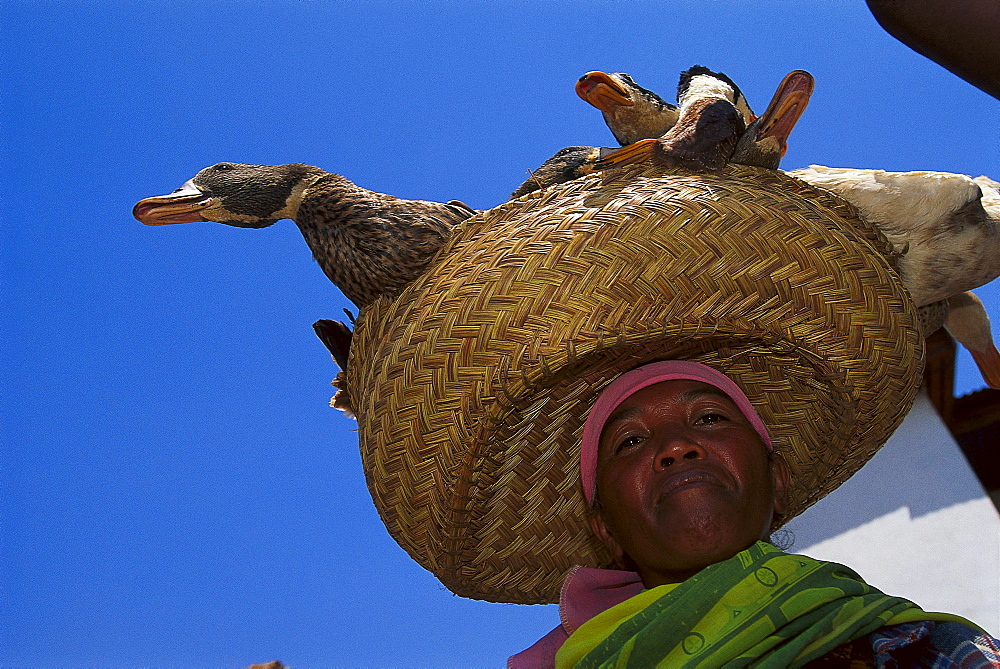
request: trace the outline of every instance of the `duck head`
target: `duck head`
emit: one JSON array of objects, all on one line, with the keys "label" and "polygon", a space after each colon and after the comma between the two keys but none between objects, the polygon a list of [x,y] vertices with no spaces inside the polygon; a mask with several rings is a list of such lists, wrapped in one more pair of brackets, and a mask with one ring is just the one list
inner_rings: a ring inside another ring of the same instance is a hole
[{"label": "duck head", "polygon": [[749,106],[745,97],[738,85],[729,77],[723,73],[713,71],[703,66],[695,65],[680,73],[677,95],[678,102],[682,108],[688,105],[692,100],[707,97],[721,97],[728,100],[738,111],[747,125],[753,122],[757,117]]},{"label": "duck head", "polygon": [[730,159],[740,138],[745,131],[747,118],[755,118],[738,87],[727,76],[700,66],[695,66],[681,74],[679,89],[680,110],[677,121],[669,131],[657,139],[647,138],[636,141],[598,160],[595,164],[596,169],[632,164],[648,160],[657,165],[669,167],[681,167],[698,171],[712,171],[723,167]]},{"label": "duck head", "polygon": [[636,104],[632,97],[632,91],[639,88],[628,74],[620,73],[606,73],[599,71],[591,71],[580,77],[575,86],[575,91],[580,98],[602,111],[612,113],[622,106],[630,107]]},{"label": "duck head", "polygon": [[626,145],[642,139],[659,137],[669,131],[678,120],[679,110],[676,106],[666,102],[655,93],[640,86],[627,73],[607,73],[599,71],[585,73],[577,82],[575,88],[579,97],[601,111],[609,127],[620,144]]},{"label": "duck head", "polygon": [[967,348],[988,386],[994,389],[1000,389],[1000,353],[994,344],[989,317],[981,300],[972,292],[965,292],[948,298],[948,313],[943,325],[955,340]]},{"label": "duck head", "polygon": [[212,221],[238,227],[253,228],[266,227],[284,218],[294,218],[305,190],[326,173],[318,168],[302,164],[293,164],[274,166],[231,163],[219,163],[201,171],[175,191],[167,195],[145,198],[133,207],[133,217],[147,225],[161,225],[194,222]]},{"label": "duck head", "polygon": [[787,150],[787,139],[806,107],[814,88],[814,79],[811,74],[802,70],[796,70],[785,76],[764,113],[749,125],[739,142],[732,158],[732,162],[747,165],[776,169]]}]

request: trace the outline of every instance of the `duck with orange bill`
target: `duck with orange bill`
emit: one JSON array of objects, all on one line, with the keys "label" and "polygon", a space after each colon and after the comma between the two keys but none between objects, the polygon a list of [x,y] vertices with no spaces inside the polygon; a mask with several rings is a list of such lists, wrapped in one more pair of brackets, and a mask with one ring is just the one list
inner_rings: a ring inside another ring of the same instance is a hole
[{"label": "duck with orange bill", "polygon": [[814,88],[814,78],[807,71],[795,70],[785,76],[775,92],[773,97],[762,115],[751,122],[741,137],[730,160],[734,163],[771,169],[777,169],[787,150],[787,141],[792,130],[804,112]]},{"label": "duck with orange bill", "polygon": [[[681,110],[638,84],[627,73],[588,72],[577,81],[575,88],[581,98],[601,110],[609,129],[624,147],[640,141],[639,152],[652,148],[663,162],[699,170],[716,169],[729,161],[752,165],[775,167],[786,147],[786,138],[804,108],[812,89],[812,77],[803,72],[792,73],[786,78],[764,116],[759,118],[752,112],[740,88],[726,74],[714,72],[702,66],[695,66],[681,73],[678,88],[679,97],[690,109],[680,129],[670,133],[678,124]],[[515,198],[546,187],[575,179],[610,165],[605,159],[617,160],[618,165],[645,159],[631,155],[632,149],[617,150],[606,147],[579,146],[563,148],[530,175],[510,197]],[[642,140],[668,135],[669,149],[658,153],[654,147],[641,144]],[[717,98],[720,93],[736,112],[723,103],[714,106],[702,98]],[[794,103],[790,101],[793,84],[805,94],[796,91]],[[751,127],[744,132],[743,124]]]},{"label": "duck with orange bill", "polygon": [[344,177],[305,164],[259,165],[220,163],[204,169],[178,189],[168,195],[146,198],[135,204],[132,215],[142,223],[152,225],[213,221],[236,227],[263,228],[287,217],[296,223],[325,275],[360,309],[383,295],[394,295],[421,274],[447,240],[456,225],[477,213],[457,199],[446,203],[402,199],[361,188]]},{"label": "duck with orange bill", "polygon": [[803,112],[813,89],[813,77],[801,69],[791,72],[783,79],[764,114],[759,119],[750,109],[741,91],[727,76],[702,68],[682,72],[679,100],[681,112],[676,124],[662,137],[641,139],[602,159],[597,165],[599,169],[648,161],[661,166],[675,166],[704,171],[717,170],[729,162],[776,169],[786,148],[788,136]]},{"label": "duck with orange bill", "polygon": [[[900,256],[900,273],[917,307],[924,311],[927,335],[943,325],[956,340],[970,351],[987,385],[1000,389],[1000,356],[994,344],[988,315],[978,299],[966,292],[1000,277],[1000,184],[989,178],[942,172],[890,172],[868,169],[836,168],[815,165],[787,172],[790,176],[832,192],[856,206],[865,218],[878,225]],[[752,121],[741,137],[728,162],[776,169],[787,148],[787,137],[805,109],[814,87],[812,76],[798,69],[785,76],[764,113]],[[654,158],[679,139],[672,130],[665,138],[640,140],[638,149],[627,147],[598,161],[597,168]],[[699,90],[712,89],[702,84]]]},{"label": "duck with orange bill", "polygon": [[917,307],[926,307],[943,301],[945,315],[940,321],[953,337],[970,351],[984,379],[990,387],[1000,388],[1000,353],[993,342],[989,318],[981,302],[969,291],[986,284],[1000,276],[1000,183],[984,176],[973,178],[966,175],[942,172],[887,172],[882,170],[837,168],[814,165],[807,168],[790,171],[789,175],[833,192],[857,207],[867,219],[877,224],[900,255],[900,275]]},{"label": "duck with orange bill", "polygon": [[680,111],[678,107],[665,101],[655,93],[640,86],[627,73],[607,73],[599,71],[593,71],[585,74],[576,82],[575,89],[578,96],[601,111],[610,130],[621,145],[627,145],[646,138],[662,136],[676,124]]}]

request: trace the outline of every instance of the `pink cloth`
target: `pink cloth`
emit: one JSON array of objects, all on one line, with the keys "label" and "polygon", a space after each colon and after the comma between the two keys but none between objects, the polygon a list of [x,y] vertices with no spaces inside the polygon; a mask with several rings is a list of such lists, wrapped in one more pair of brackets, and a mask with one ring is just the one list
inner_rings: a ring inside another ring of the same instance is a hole
[{"label": "pink cloth", "polygon": [[587,418],[582,438],[580,472],[582,485],[587,503],[592,505],[596,487],[596,474],[599,439],[605,423],[617,407],[629,397],[644,388],[661,382],[673,380],[695,380],[714,386],[731,398],[763,440],[769,450],[774,450],[766,427],[747,397],[734,381],[721,372],[700,363],[677,360],[669,360],[643,365],[621,375],[603,390]]},{"label": "pink cloth", "polygon": [[507,664],[508,669],[531,669],[554,666],[556,653],[565,641],[578,627],[598,614],[640,593],[645,589],[637,572],[590,568],[575,565],[563,582],[560,594],[559,613],[561,623],[529,648],[509,658]]}]

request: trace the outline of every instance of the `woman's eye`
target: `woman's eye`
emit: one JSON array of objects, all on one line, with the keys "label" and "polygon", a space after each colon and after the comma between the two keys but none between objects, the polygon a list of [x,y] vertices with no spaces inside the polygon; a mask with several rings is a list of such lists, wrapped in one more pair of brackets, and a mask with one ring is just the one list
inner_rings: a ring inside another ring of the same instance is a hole
[{"label": "woman's eye", "polygon": [[635,435],[629,436],[621,440],[617,445],[615,451],[617,453],[631,448],[637,445],[642,441],[642,437]]},{"label": "woman's eye", "polygon": [[726,416],[720,413],[706,413],[699,417],[696,421],[697,424],[711,425],[728,420]]}]

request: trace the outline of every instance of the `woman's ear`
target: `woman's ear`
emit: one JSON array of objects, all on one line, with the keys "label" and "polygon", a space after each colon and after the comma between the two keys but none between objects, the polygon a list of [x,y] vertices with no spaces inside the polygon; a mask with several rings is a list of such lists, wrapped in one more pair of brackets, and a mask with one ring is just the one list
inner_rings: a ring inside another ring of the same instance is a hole
[{"label": "woman's ear", "polygon": [[600,509],[596,508],[591,510],[587,517],[592,530],[614,557],[619,566],[625,566],[624,552],[618,543],[610,533],[605,523]]},{"label": "woman's ear", "polygon": [[775,518],[784,516],[787,506],[787,494],[790,477],[788,467],[783,457],[776,451],[771,460],[771,466],[773,482],[774,498],[774,510]]}]

